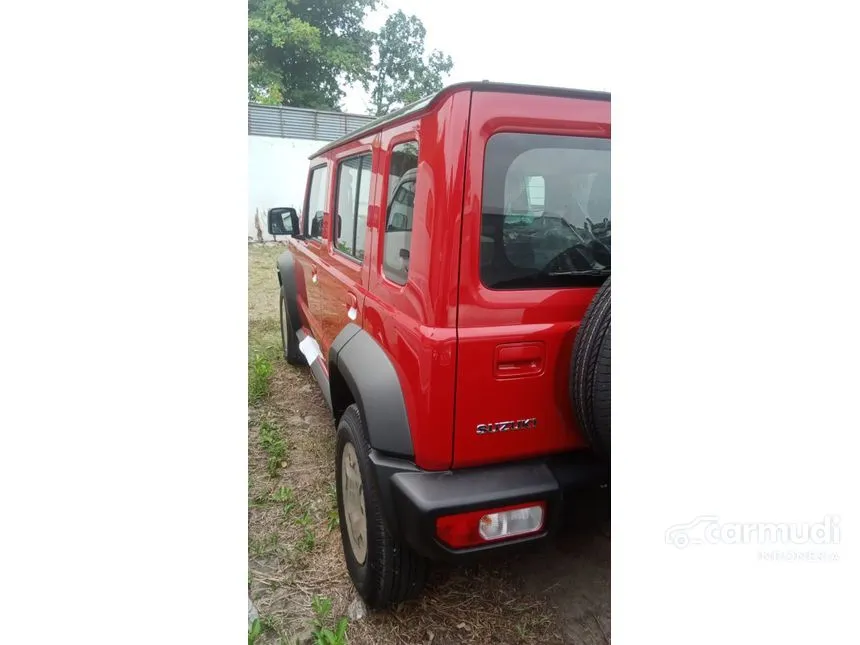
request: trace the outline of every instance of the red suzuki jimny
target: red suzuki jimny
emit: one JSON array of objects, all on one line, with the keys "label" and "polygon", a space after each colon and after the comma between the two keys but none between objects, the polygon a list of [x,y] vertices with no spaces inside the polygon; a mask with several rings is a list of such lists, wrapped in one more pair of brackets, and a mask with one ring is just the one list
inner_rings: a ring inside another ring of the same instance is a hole
[{"label": "red suzuki jimny", "polygon": [[356,589],[372,608],[414,597],[423,586],[430,561],[463,559],[544,539],[560,525],[565,501],[577,486],[608,483],[610,444],[610,280],[611,240],[610,159],[610,95],[606,93],[483,82],[456,85],[377,120],[318,151],[311,159],[302,219],[293,208],[270,210],[269,233],[292,236],[277,263],[285,360],[309,365],[336,422],[336,490],[345,560]]}]

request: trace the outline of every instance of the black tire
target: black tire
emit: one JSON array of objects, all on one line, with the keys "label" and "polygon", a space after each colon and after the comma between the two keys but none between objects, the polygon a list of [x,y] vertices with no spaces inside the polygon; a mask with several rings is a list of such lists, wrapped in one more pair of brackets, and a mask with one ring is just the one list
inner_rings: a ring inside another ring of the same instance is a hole
[{"label": "black tire", "polygon": [[[430,563],[390,533],[385,523],[380,498],[375,479],[372,475],[368,444],[360,413],[356,404],[352,404],[345,411],[338,425],[336,444],[336,487],[339,519],[343,549],[348,571],[359,594],[371,609],[380,609],[407,600],[416,598],[424,588]],[[342,456],[347,443],[351,443],[355,451],[362,483],[366,517],[366,554],[363,563],[359,563],[353,552],[345,519],[342,473]]]},{"label": "black tire", "polygon": [[573,407],[580,427],[586,435],[596,453],[606,458],[610,457],[611,415],[611,286],[609,277],[595,295],[584,316],[575,340],[571,363],[570,392]]},{"label": "black tire", "polygon": [[280,325],[284,359],[290,364],[299,366],[306,364],[304,357],[301,353],[298,346],[298,339],[293,328],[286,308],[286,304],[283,290],[281,290],[279,303],[280,313]]}]

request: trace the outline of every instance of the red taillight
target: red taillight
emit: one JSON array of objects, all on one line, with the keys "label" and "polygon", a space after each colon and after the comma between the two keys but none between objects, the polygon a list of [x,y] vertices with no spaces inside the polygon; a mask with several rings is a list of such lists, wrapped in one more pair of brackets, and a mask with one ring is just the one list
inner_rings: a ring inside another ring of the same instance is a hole
[{"label": "red taillight", "polygon": [[439,539],[452,548],[463,548],[536,533],[544,528],[546,505],[541,501],[475,511],[440,517],[436,521],[436,532]]}]

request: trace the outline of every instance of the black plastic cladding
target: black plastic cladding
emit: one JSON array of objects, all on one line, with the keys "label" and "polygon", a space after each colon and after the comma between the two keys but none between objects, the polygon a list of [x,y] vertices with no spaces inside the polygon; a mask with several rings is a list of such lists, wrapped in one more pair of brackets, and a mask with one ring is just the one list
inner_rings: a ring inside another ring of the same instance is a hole
[{"label": "black plastic cladding", "polygon": [[297,289],[295,271],[295,260],[290,252],[286,251],[279,256],[277,261],[277,265],[279,277],[283,291],[288,314],[294,330],[299,330],[302,325],[299,311],[297,297]]},{"label": "black plastic cladding", "polygon": [[[355,398],[363,417],[371,447],[383,453],[413,459],[414,451],[400,381],[389,358],[375,340],[365,331],[353,323],[349,323],[338,335],[332,345],[329,354],[329,371],[330,375],[339,374]],[[333,390],[332,395],[334,410],[338,409],[337,395]]]}]

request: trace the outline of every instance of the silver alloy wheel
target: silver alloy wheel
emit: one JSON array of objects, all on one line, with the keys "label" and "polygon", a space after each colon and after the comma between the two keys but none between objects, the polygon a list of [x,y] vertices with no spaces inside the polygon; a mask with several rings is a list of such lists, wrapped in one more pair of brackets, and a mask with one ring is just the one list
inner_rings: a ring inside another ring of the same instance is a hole
[{"label": "silver alloy wheel", "polygon": [[343,500],[344,515],[351,548],[354,556],[359,565],[363,564],[366,558],[367,548],[367,524],[363,491],[363,486],[356,453],[353,444],[348,441],[344,444],[341,467],[341,488]]}]

